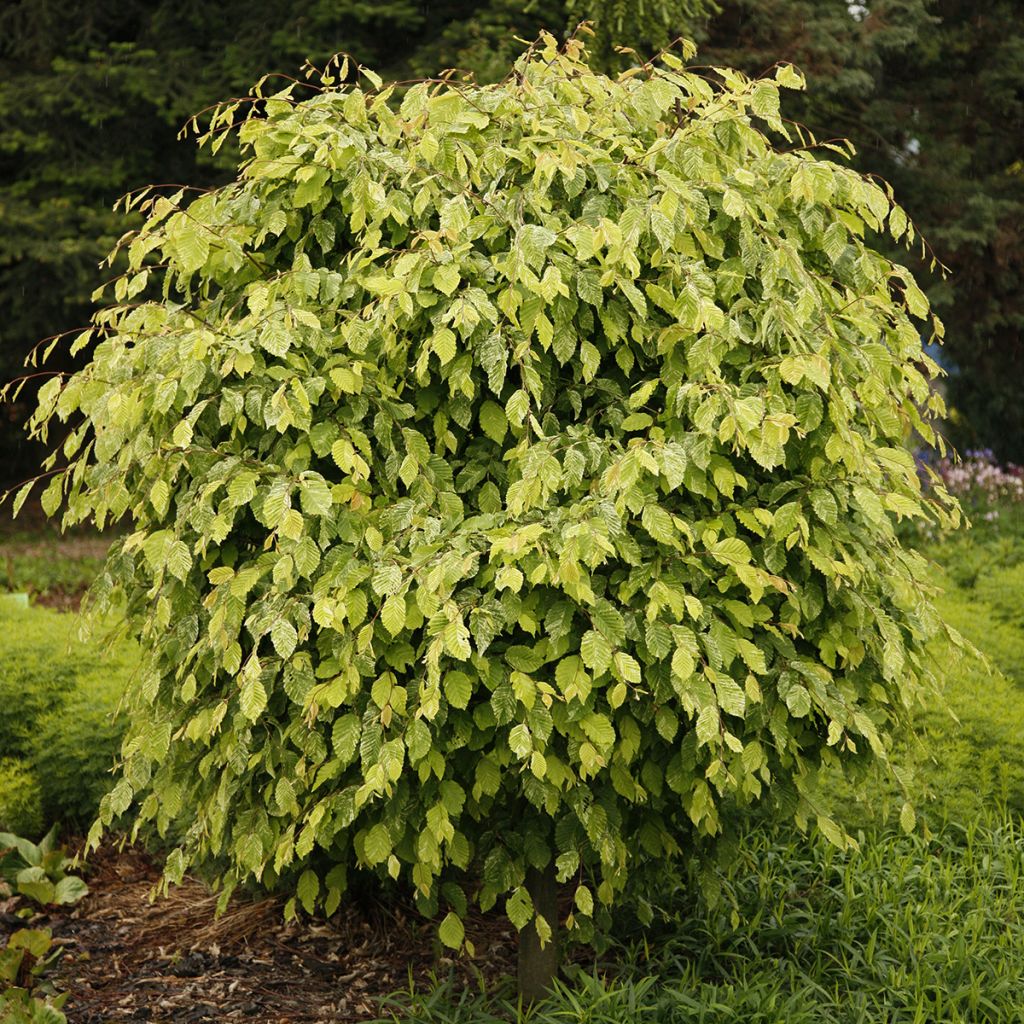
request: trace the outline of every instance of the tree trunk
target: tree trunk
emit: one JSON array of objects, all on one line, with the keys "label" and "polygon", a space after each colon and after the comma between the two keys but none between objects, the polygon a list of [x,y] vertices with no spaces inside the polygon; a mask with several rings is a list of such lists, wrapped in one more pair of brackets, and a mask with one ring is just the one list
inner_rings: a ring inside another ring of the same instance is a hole
[{"label": "tree trunk", "polygon": [[529,868],[526,877],[526,887],[532,900],[535,912],[546,920],[551,930],[551,938],[542,949],[534,920],[527,924],[520,933],[518,970],[519,992],[525,1005],[541,1000],[549,993],[557,974],[559,964],[558,943],[558,919],[556,869],[553,857],[544,869]]}]

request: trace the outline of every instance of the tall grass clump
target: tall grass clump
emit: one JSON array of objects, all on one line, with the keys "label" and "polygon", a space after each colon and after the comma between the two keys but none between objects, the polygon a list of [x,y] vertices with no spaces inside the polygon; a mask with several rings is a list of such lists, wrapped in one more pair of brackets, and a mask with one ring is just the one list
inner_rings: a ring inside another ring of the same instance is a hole
[{"label": "tall grass clump", "polygon": [[457,992],[449,982],[429,992],[391,999],[386,1020],[430,1024],[487,1024],[512,1021],[551,1024],[876,1024],[1010,1024],[1024,1013],[1024,832],[1019,818],[994,812],[967,826],[949,824],[929,838],[893,830],[861,839],[859,850],[840,851],[821,840],[812,843],[778,830],[759,831],[746,838],[724,902],[713,912],[698,904],[686,879],[666,880],[658,924],[641,932],[624,925],[607,961],[577,965],[571,985],[559,985],[552,998],[531,1012],[520,1011],[508,989],[486,993]]}]

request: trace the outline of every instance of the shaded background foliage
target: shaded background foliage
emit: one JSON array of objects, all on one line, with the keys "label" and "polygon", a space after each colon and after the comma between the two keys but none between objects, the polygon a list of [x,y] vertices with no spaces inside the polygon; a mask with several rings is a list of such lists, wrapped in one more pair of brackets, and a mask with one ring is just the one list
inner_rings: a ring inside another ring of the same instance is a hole
[{"label": "shaded background foliage", "polygon": [[[1024,31],[1017,0],[720,0],[374,0],[277,0],[177,1],[19,0],[0,12],[0,380],[17,376],[26,354],[39,339],[87,321],[90,291],[102,280],[95,266],[127,225],[110,207],[122,192],[158,181],[214,186],[228,178],[232,154],[213,157],[176,137],[187,116],[227,96],[240,94],[268,69],[295,75],[305,58],[320,63],[341,49],[389,77],[406,78],[453,66],[472,70],[484,81],[501,74],[521,45],[542,27],[563,33],[585,16],[596,22],[595,55],[609,69],[628,60],[612,50],[616,41],[649,53],[683,32],[699,39],[701,60],[759,72],[781,58],[798,64],[809,77],[808,93],[788,97],[786,113],[808,125],[819,138],[849,137],[859,150],[855,165],[889,179],[926,239],[951,276],[931,275],[930,297],[946,321],[952,439],[961,446],[986,442],[1002,457],[1024,462],[1024,409],[1015,384],[1024,363]],[[0,456],[7,483],[23,478],[41,457],[20,430],[31,400],[30,388],[1,415]]]}]

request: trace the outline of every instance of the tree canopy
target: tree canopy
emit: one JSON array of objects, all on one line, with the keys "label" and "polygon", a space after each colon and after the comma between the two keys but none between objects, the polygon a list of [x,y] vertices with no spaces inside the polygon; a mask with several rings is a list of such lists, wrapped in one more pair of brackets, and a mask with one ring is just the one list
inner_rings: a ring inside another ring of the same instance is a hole
[{"label": "tree canopy", "polygon": [[[1007,0],[978,4],[961,0],[905,0],[851,5],[844,0],[731,0],[707,25],[701,44],[706,58],[757,73],[778,59],[787,59],[807,73],[810,89],[786,101],[785,113],[808,124],[820,138],[849,137],[857,148],[856,167],[890,181],[928,245],[915,267],[948,328],[943,362],[952,371],[947,387],[955,419],[944,428],[960,447],[988,444],[1003,458],[1024,463],[1024,405],[1019,401],[1017,383],[1024,368],[1024,237],[1019,226],[1024,222],[1024,26],[1018,4]],[[930,269],[936,262],[950,268],[947,276]]]},{"label": "tree canopy", "polygon": [[[808,124],[820,138],[850,137],[857,147],[856,166],[890,180],[929,245],[919,271],[936,259],[952,271],[924,282],[949,328],[945,361],[954,371],[948,388],[957,417],[949,428],[958,444],[991,443],[1003,457],[1024,461],[1024,417],[1014,387],[1021,360],[1021,217],[1024,198],[1023,30],[1012,0],[996,0],[980,8],[963,0],[887,0],[861,5],[839,0],[728,0],[722,3],[605,0],[584,6],[573,0],[455,0],[301,5],[285,0],[261,4],[259,20],[235,0],[221,4],[19,0],[0,10],[0,218],[0,378],[11,379],[38,340],[87,320],[97,264],[125,226],[110,208],[122,193],[164,180],[208,187],[229,180],[236,153],[211,159],[175,137],[187,116],[237,94],[268,70],[296,76],[306,57],[321,63],[340,50],[396,79],[435,74],[445,67],[461,67],[487,82],[501,77],[522,46],[514,37],[533,38],[541,27],[563,34],[583,16],[597,20],[595,67],[622,68],[630,58],[613,52],[614,42],[652,53],[676,36],[697,34],[706,60],[758,74],[782,57],[804,70],[813,86],[808,93],[786,97],[784,113]],[[39,456],[28,452],[20,426],[29,412],[30,389],[0,435],[9,479],[18,479]]]},{"label": "tree canopy", "polygon": [[131,720],[120,778],[102,806],[105,823],[130,809],[173,840],[168,879],[199,863],[214,868],[228,893],[247,879],[292,887],[295,906],[336,908],[353,873],[371,872],[410,884],[423,913],[441,916],[440,939],[459,948],[470,901],[547,936],[525,880],[543,868],[574,889],[573,927],[587,940],[628,886],[660,872],[666,858],[708,853],[751,806],[762,805],[846,843],[815,783],[823,766],[854,774],[880,762],[930,671],[923,649],[941,627],[927,600],[923,560],[898,544],[896,519],[955,520],[941,486],[925,497],[902,437],[935,440],[929,420],[942,411],[920,333],[941,330],[910,273],[869,246],[869,231],[912,241],[906,213],[880,185],[803,147],[780,118],[779,89],[803,84],[789,64],[756,81],[724,69],[713,81],[671,52],[611,79],[590,69],[578,39],[562,51],[545,35],[498,86],[430,81],[408,87],[399,102],[370,70],[332,62],[312,95],[300,85],[216,110],[204,140],[212,147],[236,129],[244,158],[235,181],[213,192],[152,194],[134,200],[146,222],[123,240],[128,268],[108,289],[114,301],[74,343],[91,354],[84,370],[43,385],[34,428],[57,445],[42,503],[70,523],[129,519],[133,530],[115,542],[95,598],[123,614],[149,658],[127,697]]}]

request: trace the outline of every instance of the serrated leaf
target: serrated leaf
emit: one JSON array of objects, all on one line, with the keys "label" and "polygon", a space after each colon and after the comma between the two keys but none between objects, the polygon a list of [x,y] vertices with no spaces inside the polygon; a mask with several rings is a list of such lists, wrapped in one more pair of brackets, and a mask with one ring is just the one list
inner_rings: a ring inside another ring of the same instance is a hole
[{"label": "serrated leaf", "polygon": [[446,698],[453,707],[460,709],[466,708],[472,694],[472,683],[468,675],[458,670],[445,674],[443,685]]},{"label": "serrated leaf", "polygon": [[205,225],[196,224],[190,219],[182,218],[181,225],[174,237],[174,247],[183,270],[187,273],[192,273],[203,267],[209,258],[212,233]]},{"label": "serrated leaf", "polygon": [[489,400],[484,402],[480,409],[479,416],[481,428],[487,436],[501,446],[507,433],[508,423],[505,412],[497,403]]},{"label": "serrated leaf", "polygon": [[332,728],[332,745],[336,757],[344,764],[350,763],[354,758],[361,734],[362,728],[359,716],[349,713],[336,720]]},{"label": "serrated leaf", "polygon": [[268,701],[267,694],[262,682],[258,676],[252,676],[243,683],[240,694],[240,707],[243,714],[250,722],[255,722],[266,708]]},{"label": "serrated leaf", "polygon": [[747,544],[738,538],[727,538],[713,544],[709,550],[713,557],[722,564],[731,565],[748,564],[751,559],[751,553]]},{"label": "serrated leaf", "polygon": [[280,657],[286,660],[290,658],[296,647],[298,640],[297,632],[294,626],[286,620],[279,620],[271,627],[271,639],[275,650]]},{"label": "serrated leaf", "polygon": [[363,847],[367,863],[372,866],[385,862],[392,851],[392,841],[387,828],[383,823],[377,823],[366,834]]},{"label": "serrated leaf", "polygon": [[693,655],[687,650],[681,646],[676,648],[672,658],[671,667],[674,676],[681,680],[689,679],[695,672],[696,664]]},{"label": "serrated leaf", "polygon": [[821,814],[817,819],[817,823],[820,830],[827,840],[833,845],[840,849],[846,849],[848,844],[844,831],[830,818]]},{"label": "serrated leaf", "polygon": [[910,802],[906,801],[902,806],[900,816],[900,824],[903,831],[909,834],[913,832],[916,827],[916,814],[914,809]]},{"label": "serrated leaf", "polygon": [[192,566],[192,556],[187,546],[181,541],[176,540],[169,545],[166,556],[166,567],[178,580],[186,580]]},{"label": "serrated leaf", "polygon": [[372,579],[372,586],[375,593],[390,596],[398,593],[402,585],[402,574],[398,565],[394,563],[382,563],[376,567]]},{"label": "serrated leaf", "polygon": [[385,601],[381,609],[381,620],[385,627],[393,637],[405,628],[406,616],[407,612],[405,598],[400,594],[392,594]]},{"label": "serrated leaf", "polygon": [[451,296],[459,285],[461,277],[458,267],[454,264],[448,264],[435,270],[433,277],[433,285],[447,296]]},{"label": "serrated leaf", "polygon": [[521,930],[532,919],[534,912],[533,904],[529,894],[524,886],[518,886],[506,900],[506,914],[513,925],[517,930]]},{"label": "serrated leaf", "polygon": [[461,919],[455,912],[449,912],[440,924],[438,931],[438,936],[443,944],[447,947],[456,950],[461,949],[465,936],[464,927]]},{"label": "serrated leaf", "polygon": [[306,912],[312,914],[315,908],[316,902],[320,889],[320,879],[312,869],[307,869],[301,874],[296,887],[296,896]]},{"label": "serrated leaf", "polygon": [[593,673],[595,677],[600,676],[611,666],[612,649],[606,638],[596,630],[588,630],[583,636],[580,647],[580,651],[583,662]]}]

